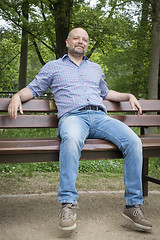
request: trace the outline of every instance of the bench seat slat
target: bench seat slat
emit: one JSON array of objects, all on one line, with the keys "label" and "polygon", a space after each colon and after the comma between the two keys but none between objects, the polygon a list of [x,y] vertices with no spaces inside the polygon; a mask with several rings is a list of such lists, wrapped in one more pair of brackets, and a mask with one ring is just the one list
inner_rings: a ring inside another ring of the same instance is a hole
[{"label": "bench seat slat", "polygon": [[[14,154],[31,152],[31,153],[51,151],[59,151],[60,140],[56,138],[36,139],[25,139],[26,138],[19,140],[20,139],[9,140],[11,139],[6,139],[0,140],[0,154],[4,154],[9,152]],[[97,139],[87,139],[84,146],[83,151],[107,151],[111,149],[117,149],[117,147],[113,144],[105,140]],[[156,149],[160,148],[160,134],[159,137],[150,136],[149,138],[142,136],[141,140],[142,140],[143,149],[153,149],[157,150]]]}]

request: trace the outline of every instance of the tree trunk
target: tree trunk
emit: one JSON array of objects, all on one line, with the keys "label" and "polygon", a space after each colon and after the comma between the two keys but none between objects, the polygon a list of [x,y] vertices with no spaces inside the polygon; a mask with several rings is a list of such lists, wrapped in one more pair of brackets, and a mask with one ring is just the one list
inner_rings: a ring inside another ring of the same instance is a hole
[{"label": "tree trunk", "polygon": [[25,20],[24,19],[22,30],[21,50],[20,62],[19,77],[19,90],[25,87],[27,83],[27,67],[28,49],[28,33],[26,28],[26,24],[28,21],[29,5],[28,0],[24,0],[22,6],[22,14]]},{"label": "tree trunk", "polygon": [[140,23],[140,25],[137,32],[137,53],[138,51],[139,55],[143,55],[141,57],[141,61],[143,61],[144,55],[143,56],[144,45],[142,43],[145,41],[146,37],[147,30],[148,26],[148,22],[149,8],[149,2],[145,0],[143,0],[142,3],[142,13]]},{"label": "tree trunk", "polygon": [[56,37],[56,58],[58,58],[62,57],[66,52],[67,54],[67,50],[65,41],[68,35],[71,18],[71,14],[73,5],[73,0],[64,0],[66,1],[61,0],[57,0],[53,5],[54,5],[55,27]]},{"label": "tree trunk", "polygon": [[[160,49],[160,0],[156,0],[152,2],[152,36],[151,55],[150,73],[149,77],[148,96],[149,99],[153,99],[154,100],[158,99],[158,91],[159,83],[158,85],[159,73],[159,67]],[[157,133],[157,129],[156,127],[154,128],[149,128],[149,134],[155,134]],[[152,114],[154,114],[153,112]]]},{"label": "tree trunk", "polygon": [[[149,8],[149,2],[145,0],[143,0],[142,3],[142,8],[141,10],[142,12],[139,26],[137,29],[137,47],[136,52],[137,60],[133,67],[133,73],[135,77],[138,76],[140,76],[141,70],[144,66],[144,61],[146,53],[145,47],[145,42],[147,35],[148,22]],[[135,92],[139,92],[140,90],[136,89],[139,87],[137,85],[135,91]],[[139,86],[141,85],[140,79],[139,81],[140,85]],[[141,80],[144,81],[144,79]]]},{"label": "tree trunk", "polygon": [[149,79],[148,94],[148,98],[151,99],[158,99],[158,85],[159,71],[159,67],[160,49],[160,0],[155,0],[157,1],[153,1],[152,6],[152,38],[151,53],[151,57],[150,72]]}]

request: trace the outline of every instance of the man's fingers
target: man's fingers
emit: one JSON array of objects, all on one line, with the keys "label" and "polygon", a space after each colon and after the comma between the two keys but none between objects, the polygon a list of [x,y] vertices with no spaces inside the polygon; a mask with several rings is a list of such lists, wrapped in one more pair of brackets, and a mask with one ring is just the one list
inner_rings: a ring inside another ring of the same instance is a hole
[{"label": "man's fingers", "polygon": [[141,115],[142,113],[142,109],[140,105],[138,104],[134,105],[137,107],[138,111],[138,115]]},{"label": "man's fingers", "polygon": [[17,117],[17,113],[18,109],[14,107],[12,107],[11,112],[11,117],[14,121]]},{"label": "man's fingers", "polygon": [[18,107],[18,105],[10,104],[8,108],[8,112],[10,117],[11,117],[12,120],[14,120],[18,117],[17,116],[18,109],[20,113],[23,114],[22,104],[20,103]]},{"label": "man's fingers", "polygon": [[23,114],[22,104],[20,104],[19,109],[20,113]]},{"label": "man's fingers", "polygon": [[132,110],[135,110],[135,106],[134,103],[131,103],[131,106]]},{"label": "man's fingers", "polygon": [[142,109],[139,103],[137,102],[131,102],[131,106],[132,110],[135,110],[137,107],[138,111],[138,115],[141,115],[142,113]]}]

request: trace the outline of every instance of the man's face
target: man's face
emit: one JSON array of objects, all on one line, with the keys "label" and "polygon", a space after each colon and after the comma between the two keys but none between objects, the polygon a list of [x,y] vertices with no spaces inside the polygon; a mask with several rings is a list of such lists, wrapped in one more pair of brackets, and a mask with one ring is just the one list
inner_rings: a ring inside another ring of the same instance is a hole
[{"label": "man's face", "polygon": [[68,53],[72,54],[70,55],[85,56],[83,55],[87,52],[88,46],[88,35],[86,31],[82,29],[78,28],[73,30],[72,31],[69,39],[66,40],[66,45],[68,48]]}]

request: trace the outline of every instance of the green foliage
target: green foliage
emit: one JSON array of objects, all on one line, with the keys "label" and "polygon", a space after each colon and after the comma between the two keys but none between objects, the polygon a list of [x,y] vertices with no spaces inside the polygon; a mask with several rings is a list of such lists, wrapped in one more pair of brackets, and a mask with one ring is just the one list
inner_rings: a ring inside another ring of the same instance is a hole
[{"label": "green foliage", "polygon": [[[148,80],[150,61],[151,29],[151,9],[148,4],[144,5],[144,1],[139,0],[135,1],[128,0],[126,1],[107,1],[101,0],[97,1],[97,5],[93,7],[90,6],[90,1],[79,1],[74,1],[70,14],[69,28],[82,27],[89,33],[90,39],[90,45],[87,53],[91,60],[100,64],[106,76],[106,80],[110,88],[123,92],[131,92],[140,98],[147,98],[148,87]],[[28,66],[28,82],[32,81],[34,77],[39,71],[41,67],[37,53],[33,44],[33,40],[35,40],[40,54],[44,62],[55,59],[56,45],[56,25],[54,7],[55,1],[47,1],[49,0],[38,1],[28,0],[30,8],[29,12],[30,16],[30,20],[27,26],[29,33]],[[19,65],[20,35],[21,27],[25,20],[21,15],[22,0],[11,1],[7,0],[2,0],[0,4],[0,10],[3,18],[13,23],[11,30],[6,30],[1,34],[2,44],[0,47],[1,55],[0,69],[1,82],[3,81],[1,90],[17,90]],[[17,55],[17,56],[9,65],[7,63]]]},{"label": "green foliage", "polygon": [[84,161],[80,161],[79,166],[79,172],[84,173],[88,173],[103,172],[107,172],[122,173],[123,171],[123,161],[122,159],[119,159],[115,160],[98,160]]},{"label": "green foliage", "polygon": [[23,176],[27,176],[31,177],[33,176],[33,172],[37,171],[40,172],[59,172],[59,163],[55,162],[51,162],[45,163],[47,162],[44,162],[40,163],[26,163],[8,164],[1,164],[0,167],[0,173],[4,173],[8,175],[10,174],[17,173],[21,174]]},{"label": "green foliage", "polygon": [[150,174],[153,176],[158,177],[156,178],[160,179],[160,157],[156,158],[152,158],[149,163]]},{"label": "green foliage", "polygon": [[[6,30],[2,28],[1,30],[0,28],[0,43],[1,41],[0,48],[0,91],[9,91],[13,90],[16,86],[19,73],[19,54],[20,50],[19,46],[20,40],[17,34],[15,34],[13,30]],[[13,57],[17,56],[16,57],[16,58]]]},{"label": "green foliage", "polygon": [[[28,63],[27,80],[27,84],[31,82],[38,73],[42,66],[42,65],[39,61],[37,54],[35,54],[35,50],[33,46],[32,45],[29,47],[28,56]],[[56,59],[56,55],[47,48],[43,48],[45,47],[39,42],[37,44],[40,51],[43,59],[45,63],[46,62],[51,61]]]},{"label": "green foliage", "polygon": [[0,132],[0,137],[8,138],[15,137],[21,137],[25,138],[30,137],[30,138],[33,137],[56,137],[56,135],[57,129],[53,129],[47,128],[49,129],[44,128],[44,129],[42,128],[40,129],[5,129],[1,131]]},{"label": "green foliage", "polygon": [[[110,88],[122,92],[131,92],[139,98],[147,98],[147,90],[150,58],[150,46],[151,42],[150,37],[151,32],[150,15],[147,15],[147,19],[141,18],[142,5],[140,1],[136,4],[135,11],[130,9],[131,1],[118,3],[120,1],[108,1],[108,6],[106,1],[99,1],[93,12],[93,10],[87,5],[83,4],[76,14],[73,23],[76,26],[82,26],[88,31],[90,38],[90,44],[88,52],[88,56],[91,56],[90,59],[100,64],[105,74],[107,83]],[[139,22],[134,19],[139,15]],[[104,7],[106,3],[107,7]]]},{"label": "green foliage", "polygon": [[[59,162],[40,162],[38,163],[28,163],[8,164],[1,164],[0,167],[0,174],[4,174],[8,177],[12,177],[14,173],[18,173],[22,175],[23,176],[32,177],[34,172],[59,172]],[[123,159],[118,159],[110,160],[106,159],[108,160],[96,160],[80,161],[79,164],[79,172],[82,173],[111,173],[123,175]],[[151,158],[149,164],[149,174],[153,176],[160,178],[160,158]]]},{"label": "green foliage", "polygon": [[[20,173],[24,176],[27,176],[32,177],[34,171],[43,172],[59,172],[59,162],[43,162],[41,163],[30,163],[10,164],[1,164],[0,167],[0,173],[9,173],[11,174],[16,173]],[[123,171],[123,160],[118,160],[120,159],[116,160],[94,160],[84,161],[80,161],[79,166],[79,172],[82,173],[86,173],[107,172],[122,173]]]}]

